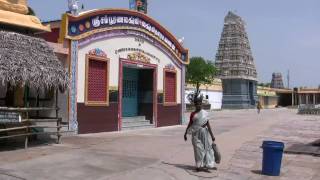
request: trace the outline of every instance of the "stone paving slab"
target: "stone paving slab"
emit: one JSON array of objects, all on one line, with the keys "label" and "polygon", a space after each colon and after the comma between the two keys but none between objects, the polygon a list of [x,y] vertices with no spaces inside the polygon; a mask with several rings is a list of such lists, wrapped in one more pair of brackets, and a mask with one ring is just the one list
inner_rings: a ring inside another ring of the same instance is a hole
[{"label": "stone paving slab", "polygon": [[[179,180],[197,180],[212,179],[235,180],[263,180],[267,179],[286,180],[320,180],[320,158],[312,156],[295,154],[284,154],[281,172],[281,176],[277,177],[265,176],[261,174],[262,151],[260,147],[263,140],[270,140],[283,141],[286,147],[299,143],[310,143],[320,138],[320,117],[306,116],[297,115],[294,110],[278,109],[274,110],[263,110],[259,115],[253,110],[210,112],[210,123],[213,127],[217,140],[218,145],[225,144],[224,149],[220,148],[221,153],[231,157],[222,156],[222,162],[227,167],[225,168],[220,164],[217,171],[205,172],[195,172],[192,146],[190,140],[184,142],[182,137],[186,126],[180,126],[123,132],[92,134],[63,138],[63,144],[34,147],[27,150],[4,151],[0,153],[0,180],[26,180],[43,179],[50,180],[58,179],[71,180],[75,179],[116,180],[136,180],[147,179],[164,180],[168,179]],[[55,177],[49,177],[52,173]]]},{"label": "stone paving slab", "polygon": [[[96,179],[103,178],[107,174],[119,173],[119,172],[132,170],[142,166],[149,165],[158,161],[156,159],[144,158],[132,157],[123,155],[119,156],[112,154],[108,154],[105,152],[96,152],[84,150],[79,151],[70,151],[63,153],[56,154],[51,156],[46,156],[36,159],[32,161],[23,161],[0,166],[3,171],[7,170],[8,174],[15,177],[23,177],[22,179],[38,180],[49,179],[53,177],[59,177],[59,179]],[[77,171],[61,171],[64,169],[77,169]],[[61,170],[54,173],[52,173],[52,169],[61,169]],[[79,163],[72,163],[77,162]]]},{"label": "stone paving slab", "polygon": [[[281,174],[279,177],[270,177],[261,174],[262,154],[262,149],[260,147],[263,140],[272,140],[284,142],[288,150],[302,153],[308,149],[304,147],[295,146],[295,144],[310,143],[320,138],[320,117],[306,116],[292,116],[273,126],[267,131],[262,134],[258,135],[256,139],[243,144],[240,149],[236,151],[231,160],[229,168],[217,179],[262,179],[297,180],[320,180],[320,157],[298,154],[284,154],[283,156]],[[319,146],[311,149],[318,152]]]}]

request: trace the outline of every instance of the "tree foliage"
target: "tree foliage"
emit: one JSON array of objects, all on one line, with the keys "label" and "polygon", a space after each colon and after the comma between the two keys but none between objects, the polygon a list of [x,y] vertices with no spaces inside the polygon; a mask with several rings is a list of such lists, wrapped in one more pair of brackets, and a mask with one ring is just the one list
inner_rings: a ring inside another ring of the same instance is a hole
[{"label": "tree foliage", "polygon": [[257,85],[264,87],[271,87],[271,83],[260,83]]},{"label": "tree foliage", "polygon": [[190,63],[191,64],[187,65],[186,76],[186,81],[188,84],[192,84],[195,88],[196,87],[195,95],[197,96],[200,94],[200,90],[199,89],[201,85],[208,85],[212,84],[215,76],[217,72],[217,70],[213,63],[213,62],[205,60],[204,58],[200,57],[193,57],[190,59]]}]

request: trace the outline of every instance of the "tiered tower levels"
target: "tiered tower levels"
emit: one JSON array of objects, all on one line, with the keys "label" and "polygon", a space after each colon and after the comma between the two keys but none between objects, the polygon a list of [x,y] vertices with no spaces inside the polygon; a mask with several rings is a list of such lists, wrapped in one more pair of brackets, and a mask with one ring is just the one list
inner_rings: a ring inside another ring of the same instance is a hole
[{"label": "tiered tower levels", "polygon": [[224,20],[224,25],[223,30],[219,44],[218,50],[216,56],[216,67],[220,70],[219,77],[222,79],[244,79],[257,81],[257,74],[249,42],[247,34],[245,30],[245,22],[238,16],[231,12],[229,12]]},{"label": "tiered tower levels", "polygon": [[273,73],[272,76],[271,87],[274,88],[283,89],[284,87],[282,75],[281,73]]},{"label": "tiered tower levels", "polygon": [[229,11],[224,20],[224,25],[219,44],[215,62],[216,66],[219,70],[219,76],[222,80],[223,89],[223,93],[222,108],[254,108],[256,103],[258,99],[257,94],[257,74],[253,59],[247,34],[245,30],[245,22],[238,16]]}]

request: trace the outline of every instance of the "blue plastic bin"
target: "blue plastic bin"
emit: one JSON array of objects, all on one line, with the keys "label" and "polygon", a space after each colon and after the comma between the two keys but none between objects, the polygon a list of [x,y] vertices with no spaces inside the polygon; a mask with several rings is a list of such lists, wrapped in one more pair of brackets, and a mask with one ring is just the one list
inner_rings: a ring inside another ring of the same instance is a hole
[{"label": "blue plastic bin", "polygon": [[262,170],[262,174],[272,176],[279,176],[280,174],[281,164],[284,147],[284,143],[280,142],[272,141],[263,141],[262,147],[263,149],[263,153]]}]

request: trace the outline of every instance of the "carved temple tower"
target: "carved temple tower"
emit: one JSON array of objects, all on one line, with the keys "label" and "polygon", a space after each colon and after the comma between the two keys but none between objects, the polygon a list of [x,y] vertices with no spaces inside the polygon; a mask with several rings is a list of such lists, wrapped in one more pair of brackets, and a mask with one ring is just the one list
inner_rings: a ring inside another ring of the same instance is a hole
[{"label": "carved temple tower", "polygon": [[50,30],[51,32],[50,27],[44,26],[36,16],[31,13],[30,12],[30,8],[29,10],[27,0],[0,0],[0,20],[1,30],[6,30],[25,33],[46,31],[49,32]]},{"label": "carved temple tower", "polygon": [[272,75],[271,86],[272,88],[276,88],[283,89],[284,87],[284,85],[282,75],[281,73],[273,73]]},{"label": "carved temple tower", "polygon": [[253,57],[251,51],[247,34],[245,30],[245,22],[237,15],[232,12],[228,12],[224,20],[224,25],[221,37],[216,55],[215,65],[219,70],[219,76],[222,80],[223,86],[223,93],[222,108],[254,108],[257,100],[257,74],[255,66]]}]

